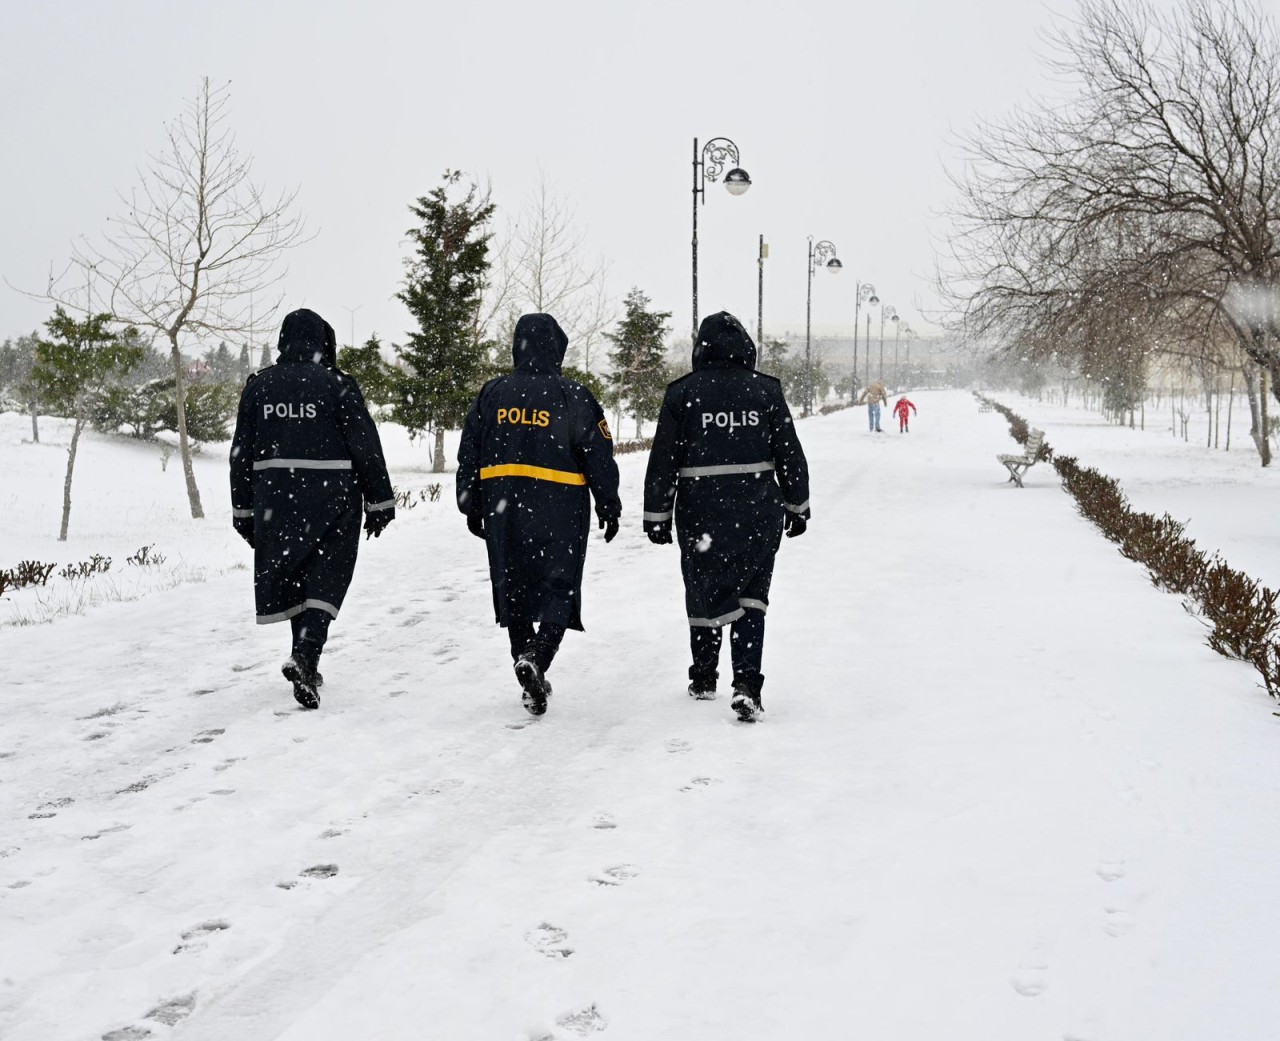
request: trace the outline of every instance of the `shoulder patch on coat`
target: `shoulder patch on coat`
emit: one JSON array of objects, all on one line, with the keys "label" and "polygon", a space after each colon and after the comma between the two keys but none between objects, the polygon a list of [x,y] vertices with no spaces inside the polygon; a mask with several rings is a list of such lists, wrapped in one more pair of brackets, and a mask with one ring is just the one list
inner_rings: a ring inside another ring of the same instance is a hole
[{"label": "shoulder patch on coat", "polygon": [[598,421],[597,425],[602,435],[608,440],[612,440],[612,435],[606,419],[603,418]]}]

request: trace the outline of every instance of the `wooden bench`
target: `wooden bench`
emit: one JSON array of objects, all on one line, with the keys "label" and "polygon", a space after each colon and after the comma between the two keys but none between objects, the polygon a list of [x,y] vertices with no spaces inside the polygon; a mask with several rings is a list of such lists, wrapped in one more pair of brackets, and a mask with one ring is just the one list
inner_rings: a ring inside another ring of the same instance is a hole
[{"label": "wooden bench", "polygon": [[1022,454],[1000,454],[996,457],[1000,463],[1004,465],[1010,474],[1009,481],[1015,483],[1018,488],[1023,487],[1022,476],[1037,462],[1040,451],[1044,441],[1044,431],[1032,428]]}]

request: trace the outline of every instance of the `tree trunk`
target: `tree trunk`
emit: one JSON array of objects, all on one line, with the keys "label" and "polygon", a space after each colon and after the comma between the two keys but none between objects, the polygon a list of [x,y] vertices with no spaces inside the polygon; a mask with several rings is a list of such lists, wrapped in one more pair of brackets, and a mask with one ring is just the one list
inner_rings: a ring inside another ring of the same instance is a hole
[{"label": "tree trunk", "polygon": [[1267,391],[1268,372],[1264,368],[1260,374],[1261,385],[1260,390],[1260,405],[1261,435],[1259,449],[1262,467],[1269,467],[1271,460],[1271,446],[1270,442]]},{"label": "tree trunk", "polygon": [[435,431],[435,437],[432,464],[432,473],[441,473],[445,471],[444,458],[444,427],[437,425]]},{"label": "tree trunk", "polygon": [[195,480],[188,437],[185,410],[185,400],[186,380],[176,334],[170,332],[171,352],[175,377],[175,399],[179,444],[192,519],[203,519],[204,515],[199,491]]},{"label": "tree trunk", "polygon": [[33,399],[30,403],[30,409],[32,428],[32,438],[34,443],[39,443],[39,437],[37,413],[38,406],[36,400]]},{"label": "tree trunk", "polygon": [[1234,369],[1231,369],[1228,399],[1227,428],[1225,442],[1225,450],[1229,452],[1230,448],[1232,419],[1234,396],[1234,381],[1236,373]]},{"label": "tree trunk", "polygon": [[68,533],[71,504],[71,493],[73,473],[78,446],[78,442],[85,420],[82,415],[77,414],[74,424],[72,437],[69,449],[67,466],[64,484],[64,498],[59,541],[66,541]]}]

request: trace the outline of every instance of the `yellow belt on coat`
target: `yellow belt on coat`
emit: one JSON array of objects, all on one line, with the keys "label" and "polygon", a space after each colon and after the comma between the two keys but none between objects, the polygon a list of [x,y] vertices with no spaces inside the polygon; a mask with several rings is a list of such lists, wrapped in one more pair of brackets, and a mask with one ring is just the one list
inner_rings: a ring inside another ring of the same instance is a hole
[{"label": "yellow belt on coat", "polygon": [[588,483],[585,474],[523,464],[501,464],[480,468],[480,480],[509,476],[519,476],[571,485],[584,486]]}]

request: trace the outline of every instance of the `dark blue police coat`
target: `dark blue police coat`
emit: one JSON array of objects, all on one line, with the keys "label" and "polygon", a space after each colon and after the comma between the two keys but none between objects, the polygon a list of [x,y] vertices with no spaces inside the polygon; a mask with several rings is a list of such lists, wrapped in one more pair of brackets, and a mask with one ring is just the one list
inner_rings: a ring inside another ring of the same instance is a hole
[{"label": "dark blue police coat", "polygon": [[394,496],[377,431],[355,380],[337,370],[334,344],[326,322],[313,312],[301,309],[287,316],[280,331],[278,363],[250,377],[242,394],[230,456],[233,517],[254,519],[256,621],[263,624],[288,619],[308,608],[320,608],[336,618],[353,574],[359,542],[362,500],[366,511],[394,511]]},{"label": "dark blue police coat", "polygon": [[738,619],[747,607],[766,610],[774,562],[787,510],[809,519],[809,480],[806,460],[778,379],[755,371],[756,349],[749,335],[734,316],[724,311],[703,320],[692,358],[692,372],[667,386],[645,477],[644,525],[646,532],[676,525],[690,626],[717,627]]},{"label": "dark blue police coat", "polygon": [[621,511],[611,437],[601,406],[584,386],[559,374],[568,339],[551,315],[531,314],[519,318],[513,341],[514,372],[487,382],[466,417],[459,449],[456,486],[458,507],[465,515],[483,517],[496,620],[501,626],[513,621],[554,623],[581,631],[581,584],[591,520],[589,495],[593,496],[599,520],[617,519]]}]

